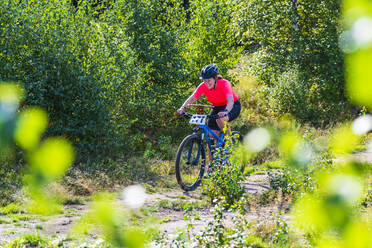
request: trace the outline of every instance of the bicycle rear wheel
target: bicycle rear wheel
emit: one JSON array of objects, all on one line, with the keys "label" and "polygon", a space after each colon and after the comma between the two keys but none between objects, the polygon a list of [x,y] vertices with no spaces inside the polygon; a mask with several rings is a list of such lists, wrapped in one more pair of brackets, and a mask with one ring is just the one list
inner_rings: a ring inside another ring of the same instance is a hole
[{"label": "bicycle rear wheel", "polygon": [[181,143],[178,149],[177,153],[175,166],[176,170],[176,176],[178,183],[183,190],[188,191],[195,190],[199,185],[203,176],[205,168],[205,148],[198,134],[193,134],[186,137]]}]

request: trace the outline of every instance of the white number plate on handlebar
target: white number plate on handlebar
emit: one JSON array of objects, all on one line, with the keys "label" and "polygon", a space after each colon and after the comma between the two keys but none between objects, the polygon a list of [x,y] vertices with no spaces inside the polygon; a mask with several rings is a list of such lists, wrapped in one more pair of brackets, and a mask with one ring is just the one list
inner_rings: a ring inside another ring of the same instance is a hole
[{"label": "white number plate on handlebar", "polygon": [[207,115],[202,115],[194,114],[191,118],[189,122],[190,124],[203,125],[205,124],[207,117]]}]

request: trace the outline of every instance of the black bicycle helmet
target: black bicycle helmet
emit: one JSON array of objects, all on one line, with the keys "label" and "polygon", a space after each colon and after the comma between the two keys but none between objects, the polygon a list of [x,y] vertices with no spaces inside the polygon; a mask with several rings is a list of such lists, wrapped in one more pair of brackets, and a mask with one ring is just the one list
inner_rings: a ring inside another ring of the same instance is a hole
[{"label": "black bicycle helmet", "polygon": [[219,69],[218,69],[217,65],[213,64],[209,64],[211,65],[207,65],[202,68],[201,73],[201,79],[207,79],[211,78],[215,76],[219,73]]}]

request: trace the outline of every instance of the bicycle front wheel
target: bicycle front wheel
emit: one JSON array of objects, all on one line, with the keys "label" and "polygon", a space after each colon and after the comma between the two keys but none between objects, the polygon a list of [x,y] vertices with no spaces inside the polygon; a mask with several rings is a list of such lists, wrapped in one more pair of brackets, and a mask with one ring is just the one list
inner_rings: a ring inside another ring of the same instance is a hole
[{"label": "bicycle front wheel", "polygon": [[198,187],[200,183],[204,173],[206,160],[205,159],[205,148],[199,134],[193,134],[186,137],[181,143],[178,149],[177,153],[175,166],[176,168],[176,175],[178,183],[183,190],[188,191],[194,190]]}]

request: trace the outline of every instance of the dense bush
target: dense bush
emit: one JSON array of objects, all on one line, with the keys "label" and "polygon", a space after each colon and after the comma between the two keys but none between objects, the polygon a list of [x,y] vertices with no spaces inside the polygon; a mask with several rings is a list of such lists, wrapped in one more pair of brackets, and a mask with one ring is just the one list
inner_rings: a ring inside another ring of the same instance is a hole
[{"label": "dense bush", "polygon": [[226,2],[220,2],[215,10],[213,1],[192,1],[187,11],[182,4],[174,0],[159,1],[149,0],[124,0],[112,2],[103,9],[87,1],[81,1],[73,6],[69,0],[30,3],[22,1],[8,0],[3,2],[0,7],[0,50],[0,79],[21,82],[27,91],[24,105],[38,105],[47,110],[50,120],[50,125],[46,135],[63,135],[72,141],[78,149],[78,160],[96,157],[120,155],[124,151],[145,150],[145,141],[157,142],[156,136],[173,134],[183,126],[184,122],[175,122],[175,109],[182,103],[193,88],[199,84],[199,72],[201,66],[213,62],[219,63],[223,74],[236,62],[237,55],[232,48],[232,35],[229,29],[232,11]]},{"label": "dense bush", "polygon": [[[19,82],[23,84],[26,91],[24,105],[35,105],[43,107],[49,113],[50,123],[47,135],[62,135],[71,140],[80,151],[79,156],[103,155],[111,153],[113,148],[114,128],[111,115],[114,103],[109,90],[99,78],[99,62],[102,57],[95,53],[100,34],[95,23],[80,11],[73,14],[66,1],[52,1],[30,4],[17,1],[9,1],[1,4],[0,53],[0,63],[3,65],[0,70],[0,79]],[[100,49],[99,54],[105,51]]]},{"label": "dense bush", "polygon": [[[340,22],[341,10],[341,0],[329,1],[320,0],[314,1],[299,1],[241,1],[238,13],[235,17],[241,40],[247,45],[254,44],[258,45],[258,51],[251,56],[252,63],[251,72],[256,75],[264,91],[269,99],[270,105],[277,113],[290,113],[298,119],[318,125],[342,119],[350,108],[344,95],[344,69],[343,54],[338,45],[338,40],[342,30]],[[247,9],[251,11],[243,11]]]}]

